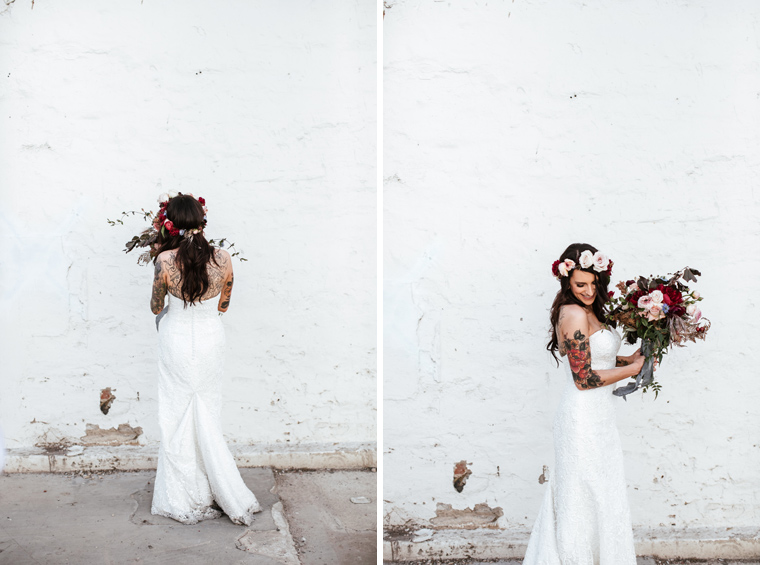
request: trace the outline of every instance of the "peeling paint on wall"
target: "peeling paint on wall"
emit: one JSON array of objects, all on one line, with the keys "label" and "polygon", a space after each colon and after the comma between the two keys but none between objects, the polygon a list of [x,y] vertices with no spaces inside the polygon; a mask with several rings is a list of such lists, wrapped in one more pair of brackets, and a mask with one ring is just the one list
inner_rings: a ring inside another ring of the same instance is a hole
[{"label": "peeling paint on wall", "polygon": [[540,485],[546,483],[549,479],[549,469],[547,465],[544,465],[542,474],[538,477],[538,481]]},{"label": "peeling paint on wall", "polygon": [[467,479],[473,472],[469,469],[468,469],[466,460],[463,460],[455,464],[454,469],[454,474],[453,483],[454,487],[458,492],[462,492],[466,483]]},{"label": "peeling paint on wall", "polygon": [[43,449],[47,453],[56,453],[65,451],[73,443],[72,440],[56,428],[50,428],[39,436],[38,440],[35,444],[35,446]]},{"label": "peeling paint on wall", "polygon": [[100,397],[100,409],[103,414],[107,415],[110,409],[111,405],[116,398],[112,393],[110,386],[101,390]]},{"label": "peeling paint on wall", "polygon": [[86,434],[80,438],[82,445],[109,445],[113,446],[120,445],[139,445],[138,438],[143,432],[142,427],[133,427],[128,424],[120,424],[118,428],[102,429],[97,425],[88,423],[86,426]]},{"label": "peeling paint on wall", "polygon": [[429,521],[436,529],[455,529],[498,528],[497,519],[504,515],[501,507],[491,508],[487,503],[480,503],[475,505],[473,509],[467,508],[462,510],[454,509],[451,504],[438,503],[436,509],[436,516]]}]

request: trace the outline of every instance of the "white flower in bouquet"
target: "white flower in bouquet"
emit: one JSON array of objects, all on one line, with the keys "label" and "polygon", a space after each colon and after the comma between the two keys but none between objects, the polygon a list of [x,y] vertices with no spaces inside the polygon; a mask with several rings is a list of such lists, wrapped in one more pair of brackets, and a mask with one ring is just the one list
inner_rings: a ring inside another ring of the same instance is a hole
[{"label": "white flower in bouquet", "polygon": [[590,250],[585,250],[580,254],[579,261],[581,268],[586,269],[590,268],[593,263],[593,255]]},{"label": "white flower in bouquet", "polygon": [[663,302],[663,294],[662,292],[658,290],[653,290],[649,295],[651,298],[652,302],[656,303],[661,305]]}]

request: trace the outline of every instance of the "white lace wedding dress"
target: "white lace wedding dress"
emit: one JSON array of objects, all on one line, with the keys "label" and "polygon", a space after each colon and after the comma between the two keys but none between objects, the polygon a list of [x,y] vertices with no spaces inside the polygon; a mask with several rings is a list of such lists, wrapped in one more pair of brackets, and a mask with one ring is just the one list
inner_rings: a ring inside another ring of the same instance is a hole
[{"label": "white lace wedding dress", "polygon": [[244,483],[223,437],[220,421],[221,409],[221,382],[225,336],[223,325],[217,311],[218,297],[183,308],[183,300],[168,294],[168,310],[160,323],[158,336],[159,350],[158,411],[161,441],[151,512],[189,524],[222,516],[219,507],[236,524],[251,525],[254,513],[261,511],[258,501]]},{"label": "white lace wedding dress", "polygon": [[[530,538],[523,565],[636,565],[636,560],[626,488],[622,450],[616,423],[615,405],[621,400],[612,395],[613,385],[587,390],[577,390],[566,360],[567,374],[565,388],[554,421],[555,469],[552,475]],[[598,370],[614,368],[621,341],[619,334],[614,330],[602,329],[589,336],[592,368]]]}]

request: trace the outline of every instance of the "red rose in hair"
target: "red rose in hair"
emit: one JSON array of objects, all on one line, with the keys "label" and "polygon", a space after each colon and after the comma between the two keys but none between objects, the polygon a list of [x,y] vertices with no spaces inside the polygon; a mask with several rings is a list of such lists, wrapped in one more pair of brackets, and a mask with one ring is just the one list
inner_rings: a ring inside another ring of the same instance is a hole
[{"label": "red rose in hair", "polygon": [[607,270],[604,272],[609,276],[611,276],[612,272],[613,262],[611,259],[609,261]]},{"label": "red rose in hair", "polygon": [[199,197],[198,200],[199,203],[203,206],[205,206],[205,199],[203,197]]},{"label": "red rose in hair", "polygon": [[562,261],[558,260],[552,264],[552,273],[554,276],[559,278],[560,274],[558,268],[559,263]]},{"label": "red rose in hair", "polygon": [[608,291],[608,298],[612,298],[614,294],[614,291]]},{"label": "red rose in hair", "polygon": [[167,220],[164,225],[169,232],[171,232],[172,231],[174,227],[172,221],[168,220]]}]

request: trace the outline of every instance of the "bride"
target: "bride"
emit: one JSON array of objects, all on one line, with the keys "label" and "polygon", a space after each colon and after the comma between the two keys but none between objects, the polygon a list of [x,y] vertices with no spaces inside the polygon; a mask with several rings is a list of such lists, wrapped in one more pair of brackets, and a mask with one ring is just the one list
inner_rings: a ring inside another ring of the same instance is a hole
[{"label": "bride", "polygon": [[546,347],[558,362],[556,352],[567,359],[567,379],[554,421],[555,469],[533,528],[523,565],[635,565],[636,560],[626,488],[622,450],[615,419],[615,401],[612,384],[638,374],[645,360],[639,351],[628,357],[617,356],[622,339],[607,320],[606,302],[612,262],[592,245],[575,243],[569,246],[553,266],[553,273],[561,284],[551,308],[551,340]]},{"label": "bride", "polygon": [[212,247],[204,237],[205,215],[204,200],[180,194],[164,202],[155,223],[159,233],[151,305],[151,309],[160,321],[158,338],[159,360],[158,396],[159,404],[160,449],[151,512],[188,524],[220,517],[222,509],[235,524],[251,525],[254,513],[261,511],[258,501],[244,483],[223,437],[220,423],[221,403],[221,378],[223,370],[225,333],[218,313],[228,310],[233,282],[232,259],[226,251]]}]

